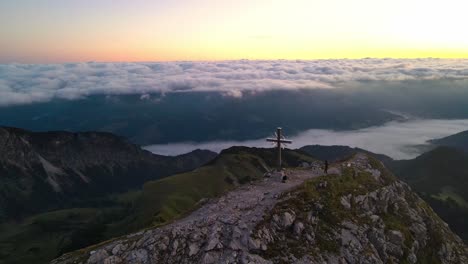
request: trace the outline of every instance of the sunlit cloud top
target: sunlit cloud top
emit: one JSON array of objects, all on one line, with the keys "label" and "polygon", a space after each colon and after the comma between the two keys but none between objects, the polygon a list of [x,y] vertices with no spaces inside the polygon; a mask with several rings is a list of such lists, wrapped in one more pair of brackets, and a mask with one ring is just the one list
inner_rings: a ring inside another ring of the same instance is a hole
[{"label": "sunlit cloud top", "polygon": [[287,60],[251,61],[247,60],[199,62],[98,63],[94,62],[82,63],[50,64],[0,64],[0,107],[12,105],[46,102],[56,99],[77,100],[93,95],[116,95],[129,94],[138,95],[143,100],[151,98],[151,94],[183,93],[194,92],[218,92],[224,95],[240,98],[246,93],[251,94],[274,90],[326,89],[343,88],[343,83],[366,82],[372,81],[387,82],[434,80],[452,80],[465,82],[468,78],[468,59],[364,59],[356,60],[342,59],[340,60]]},{"label": "sunlit cloud top", "polygon": [[316,59],[320,58],[409,57],[468,57],[468,34],[465,34],[467,2],[462,0],[431,1],[415,0],[242,0],[162,0],[158,1],[140,0],[99,0],[15,0],[0,2],[0,62],[33,62],[104,61],[147,61],[253,59]]}]

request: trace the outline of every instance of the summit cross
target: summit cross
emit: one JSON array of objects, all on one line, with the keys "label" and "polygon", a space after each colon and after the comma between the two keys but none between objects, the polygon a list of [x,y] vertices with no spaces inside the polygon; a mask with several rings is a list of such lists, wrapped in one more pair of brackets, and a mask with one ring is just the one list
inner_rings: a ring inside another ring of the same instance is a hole
[{"label": "summit cross", "polygon": [[283,148],[285,144],[290,144],[293,142],[290,140],[286,140],[282,134],[282,128],[280,127],[278,127],[275,136],[275,138],[267,138],[266,141],[275,143],[277,148],[278,155],[278,159],[277,170],[280,171],[281,171],[282,165],[282,156],[281,152],[282,146]]}]

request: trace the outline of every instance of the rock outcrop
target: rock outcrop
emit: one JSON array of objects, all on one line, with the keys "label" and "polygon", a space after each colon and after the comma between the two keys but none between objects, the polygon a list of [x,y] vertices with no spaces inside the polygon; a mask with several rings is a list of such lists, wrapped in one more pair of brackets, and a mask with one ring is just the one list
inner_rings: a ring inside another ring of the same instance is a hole
[{"label": "rock outcrop", "polygon": [[317,166],[287,170],[288,181],[284,183],[272,177],[250,185],[241,187],[217,199],[210,201],[185,218],[163,227],[150,229],[126,236],[107,243],[65,255],[53,261],[54,264],[77,263],[276,263],[468,263],[468,253],[464,244],[432,210],[404,183],[397,180],[377,161],[359,153],[351,159],[331,166],[332,175],[323,175]]}]

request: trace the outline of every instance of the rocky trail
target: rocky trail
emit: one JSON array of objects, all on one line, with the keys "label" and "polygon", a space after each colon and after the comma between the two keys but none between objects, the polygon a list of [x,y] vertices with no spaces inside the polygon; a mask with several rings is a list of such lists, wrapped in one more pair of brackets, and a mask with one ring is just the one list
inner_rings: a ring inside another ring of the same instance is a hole
[{"label": "rocky trail", "polygon": [[[306,180],[323,175],[320,162],[313,164],[306,164],[307,168],[286,170],[287,182],[282,182],[280,173],[273,173],[270,177],[266,177],[262,180],[241,186],[230,192],[220,197],[209,201],[186,217],[162,227],[129,235],[124,239],[120,239],[91,252],[89,258],[83,263],[157,263],[180,263],[177,252],[181,247],[187,247],[189,257],[196,257],[203,263],[217,263],[221,259],[228,259],[239,254],[246,254],[241,258],[247,261],[256,256],[248,254],[249,250],[261,248],[266,245],[261,245],[250,237],[255,227],[263,218],[266,212],[270,211],[280,199],[281,194],[298,186]],[[66,255],[54,261],[54,263],[79,263],[83,261]],[[209,251],[223,249],[224,256],[212,256]],[[166,252],[168,249],[172,254],[151,255],[147,252]],[[331,168],[332,172],[337,168]]]},{"label": "rocky trail", "polygon": [[209,202],[205,205],[187,217],[171,225],[166,228],[183,228],[187,226],[196,225],[200,222],[203,223],[215,224],[219,222],[230,225],[235,225],[253,227],[255,223],[261,220],[265,211],[269,211],[277,202],[281,194],[297,186],[306,180],[323,174],[319,168],[312,170],[288,170],[284,172],[288,178],[286,182],[281,182],[281,176],[277,174],[267,178],[262,181],[243,186],[236,189],[219,198]]}]

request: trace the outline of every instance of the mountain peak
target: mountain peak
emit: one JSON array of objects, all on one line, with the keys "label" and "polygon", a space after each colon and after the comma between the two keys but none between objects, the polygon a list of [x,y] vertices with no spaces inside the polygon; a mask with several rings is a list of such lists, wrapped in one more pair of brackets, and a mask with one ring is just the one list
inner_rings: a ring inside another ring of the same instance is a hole
[{"label": "mountain peak", "polygon": [[[30,214],[69,206],[75,200],[92,198],[106,194],[125,191],[139,187],[145,182],[173,174],[191,170],[206,163],[215,157],[216,153],[201,150],[196,152],[174,157],[156,155],[144,150],[119,136],[103,132],[84,132],[76,133],[64,131],[34,132],[12,127],[0,127],[0,178],[3,182],[0,186],[0,211],[10,218],[21,218]],[[0,212],[0,223],[5,220]]]},{"label": "mountain peak", "polygon": [[152,228],[77,252],[64,255],[52,263],[197,263],[339,263],[343,261],[350,263],[412,263],[421,262],[462,263],[468,261],[468,252],[461,241],[405,183],[399,181],[388,172],[380,162],[359,152],[348,160],[331,164],[328,175],[323,174],[320,161],[312,161],[299,168],[292,168],[285,170],[288,180],[283,184],[278,177],[267,178],[237,188],[219,197],[205,202],[196,210],[184,218],[158,228]]}]

